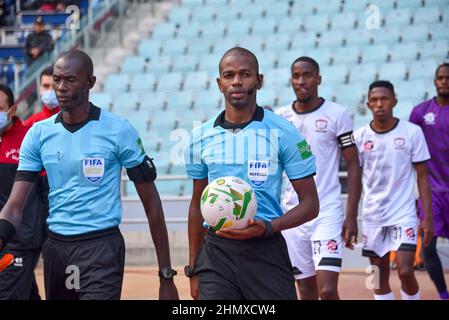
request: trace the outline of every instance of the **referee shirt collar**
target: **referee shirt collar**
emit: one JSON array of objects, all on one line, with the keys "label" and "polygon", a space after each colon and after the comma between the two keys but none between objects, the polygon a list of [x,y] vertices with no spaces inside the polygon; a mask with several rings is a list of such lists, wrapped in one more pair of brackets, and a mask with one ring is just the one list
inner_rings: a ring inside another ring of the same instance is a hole
[{"label": "referee shirt collar", "polygon": [[66,124],[63,120],[63,119],[62,115],[63,111],[60,111],[57,115],[55,119],[55,124],[58,123],[62,123],[63,126],[69,131],[73,133],[74,132],[80,129],[85,125],[91,121],[98,121],[100,117],[101,109],[98,107],[89,102],[90,110],[87,118],[82,123],[71,125]]},{"label": "referee shirt collar", "polygon": [[258,121],[260,122],[263,120],[264,116],[264,110],[261,106],[257,106],[256,111],[255,111],[251,120],[247,122],[239,124],[234,124],[230,123],[225,120],[225,111],[221,112],[216,119],[214,123],[214,127],[220,126],[221,127],[225,129],[242,129],[254,121]]}]

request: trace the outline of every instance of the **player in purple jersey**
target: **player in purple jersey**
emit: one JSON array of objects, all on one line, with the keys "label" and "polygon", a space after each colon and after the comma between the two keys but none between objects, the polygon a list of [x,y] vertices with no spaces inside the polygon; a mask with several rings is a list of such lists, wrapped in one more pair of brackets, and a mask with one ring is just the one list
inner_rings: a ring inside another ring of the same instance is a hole
[{"label": "player in purple jersey", "polygon": [[[425,266],[432,280],[435,284],[441,299],[448,300],[449,296],[440,259],[437,252],[436,245],[438,237],[449,238],[449,63],[445,63],[436,68],[434,83],[437,92],[437,96],[427,101],[423,102],[414,108],[410,116],[410,121],[420,126],[424,133],[432,159],[428,163],[430,184],[432,193],[433,218],[434,222],[434,237],[431,243],[428,247],[423,248]],[[420,217],[422,217],[422,206],[419,202]]]}]

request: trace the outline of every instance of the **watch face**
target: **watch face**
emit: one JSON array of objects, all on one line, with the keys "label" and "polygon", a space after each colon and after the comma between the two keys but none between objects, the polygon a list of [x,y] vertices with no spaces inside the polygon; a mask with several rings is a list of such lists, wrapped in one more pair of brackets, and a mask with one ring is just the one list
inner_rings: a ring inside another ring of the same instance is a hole
[{"label": "watch face", "polygon": [[169,279],[176,275],[176,271],[170,268],[162,268],[164,269],[160,270],[159,275],[165,279]]}]

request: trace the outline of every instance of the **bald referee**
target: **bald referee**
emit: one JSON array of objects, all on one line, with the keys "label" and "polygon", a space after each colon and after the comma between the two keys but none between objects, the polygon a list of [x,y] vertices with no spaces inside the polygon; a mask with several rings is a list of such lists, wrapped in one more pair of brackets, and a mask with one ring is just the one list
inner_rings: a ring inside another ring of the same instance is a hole
[{"label": "bald referee", "polygon": [[[77,49],[60,54],[54,65],[53,84],[62,112],[34,125],[28,132],[23,142],[15,182],[10,196],[0,215],[0,251],[14,234],[21,221],[24,204],[40,171],[44,168],[47,172],[50,187],[49,200],[50,211],[48,219],[49,235],[43,249],[45,292],[48,300],[87,300],[120,299],[123,279],[125,251],[124,241],[118,227],[121,219],[120,184],[121,167],[125,167],[130,178],[134,183],[147,215],[160,269],[160,299],[178,299],[178,293],[173,281],[176,272],[171,269],[167,231],[159,196],[155,186],[156,170],[150,158],[145,155],[140,138],[129,122],[89,103],[89,90],[93,88],[96,79],[93,75],[93,63],[88,55]],[[67,278],[78,274],[79,278],[72,281]]]}]

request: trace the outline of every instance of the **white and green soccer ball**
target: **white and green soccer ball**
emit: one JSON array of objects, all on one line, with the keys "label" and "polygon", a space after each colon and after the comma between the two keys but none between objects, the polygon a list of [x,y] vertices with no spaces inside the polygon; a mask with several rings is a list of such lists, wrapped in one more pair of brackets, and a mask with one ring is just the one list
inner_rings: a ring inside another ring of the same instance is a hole
[{"label": "white and green soccer ball", "polygon": [[250,219],[254,218],[257,211],[257,202],[255,194],[251,186],[245,181],[237,177],[229,176],[219,178],[211,182],[204,190],[201,197],[201,212],[204,219],[208,225],[216,231],[226,228],[235,229],[241,229],[246,227]]}]

